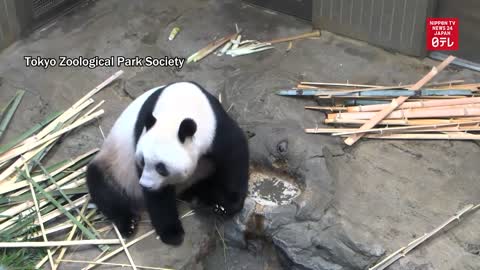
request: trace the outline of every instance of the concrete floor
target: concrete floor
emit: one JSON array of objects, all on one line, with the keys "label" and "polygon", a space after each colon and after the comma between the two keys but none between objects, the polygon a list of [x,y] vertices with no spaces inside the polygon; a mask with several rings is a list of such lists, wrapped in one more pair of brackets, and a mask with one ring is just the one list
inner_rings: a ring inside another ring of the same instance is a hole
[{"label": "concrete floor", "polygon": [[[92,88],[118,70],[118,68],[33,68],[25,66],[24,55],[31,55],[47,57],[70,56],[172,56],[186,57],[214,39],[233,32],[235,22],[243,29],[246,38],[265,40],[311,31],[310,25],[301,21],[234,1],[207,0],[195,1],[176,0],[154,1],[101,0],[80,9],[16,43],[0,53],[0,104],[5,103],[19,87],[28,91],[3,141],[7,141],[42,119],[51,112],[67,108]],[[272,93],[282,87],[289,87],[301,80],[382,84],[413,83],[429,70],[434,61],[416,59],[395,54],[358,42],[324,32],[321,38],[296,42],[290,52],[286,52],[286,44],[277,45],[275,50],[238,58],[210,56],[199,63],[188,65],[179,71],[169,68],[121,68],[126,72],[121,79],[97,95],[96,100],[105,99],[105,114],[100,121],[71,133],[52,153],[50,162],[78,155],[101,145],[102,138],[97,126],[101,125],[104,132],[108,131],[119,114],[134,97],[151,87],[177,80],[195,80],[216,94],[225,92],[224,101],[229,106],[233,103],[231,113],[243,126],[266,123],[296,124],[300,127],[314,127],[319,121],[319,114],[303,110],[303,106],[312,102],[278,97]],[[411,241],[414,235],[424,233],[447,219],[465,203],[478,202],[480,191],[478,183],[480,152],[477,144],[470,142],[404,142],[362,141],[352,148],[344,149],[340,142],[330,137],[318,136],[309,140],[330,146],[338,152],[328,163],[336,178],[335,205],[339,212],[375,235],[389,253]],[[478,215],[465,220],[461,227],[422,247],[398,266],[408,267],[399,269],[473,269],[480,264],[480,257],[467,247],[479,246]],[[172,249],[161,246],[152,238],[135,247],[133,251],[138,264],[168,266],[178,269],[201,269],[205,255],[215,247],[210,238],[215,234],[209,221],[194,216],[187,224],[187,247]],[[470,81],[480,81],[480,74],[451,67],[438,76],[438,80],[463,79]],[[167,42],[168,34],[173,26],[179,26],[183,29],[174,41]],[[264,268],[264,260],[259,259],[257,264],[252,258],[250,269],[275,269],[279,267]],[[208,270],[223,266],[208,260],[203,267]],[[75,256],[91,260],[95,255],[87,252]],[[228,269],[241,269],[241,262]],[[223,260],[216,250],[212,256]],[[248,253],[238,256],[248,261]],[[69,269],[79,269],[72,265]]]}]

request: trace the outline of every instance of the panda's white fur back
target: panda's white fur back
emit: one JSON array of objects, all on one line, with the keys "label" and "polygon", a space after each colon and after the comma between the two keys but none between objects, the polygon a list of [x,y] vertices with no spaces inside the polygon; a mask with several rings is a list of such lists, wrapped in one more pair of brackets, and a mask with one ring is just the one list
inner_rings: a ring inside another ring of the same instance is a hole
[{"label": "panda's white fur back", "polygon": [[[215,115],[207,98],[196,85],[186,82],[182,82],[167,86],[160,95],[154,108],[153,114],[159,124],[154,126],[153,131],[172,140],[178,140],[178,131],[179,125],[184,118],[191,118],[197,123],[197,130],[189,150],[194,155],[199,157],[207,152],[213,141],[215,135],[216,121]],[[138,199],[142,197],[142,192],[136,170],[134,128],[139,113],[147,98],[155,92],[160,86],[147,91],[132,102],[121,114],[114,124],[95,160],[99,164],[110,173],[117,183],[131,196]],[[207,174],[213,169],[207,161],[200,159],[198,163],[199,167],[195,170],[190,183]],[[142,147],[149,148],[148,144]]]}]

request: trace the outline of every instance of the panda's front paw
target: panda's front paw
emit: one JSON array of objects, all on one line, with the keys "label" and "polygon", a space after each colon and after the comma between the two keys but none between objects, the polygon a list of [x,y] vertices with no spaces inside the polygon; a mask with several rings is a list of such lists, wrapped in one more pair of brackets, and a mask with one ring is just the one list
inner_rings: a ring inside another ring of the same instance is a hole
[{"label": "panda's front paw", "polygon": [[134,234],[138,222],[138,218],[136,217],[130,217],[128,218],[124,218],[115,220],[114,222],[122,236],[126,238],[127,238]]},{"label": "panda's front paw", "polygon": [[174,246],[178,246],[182,244],[183,242],[185,233],[181,225],[171,225],[161,231],[157,231],[157,233],[162,241],[166,244]]}]

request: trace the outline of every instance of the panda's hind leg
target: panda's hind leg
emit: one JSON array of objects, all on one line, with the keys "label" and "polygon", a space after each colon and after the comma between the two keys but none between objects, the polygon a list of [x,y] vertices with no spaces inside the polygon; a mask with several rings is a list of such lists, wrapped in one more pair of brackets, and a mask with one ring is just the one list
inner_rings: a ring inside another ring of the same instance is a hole
[{"label": "panda's hind leg", "polygon": [[114,182],[110,177],[97,163],[89,163],[87,170],[87,184],[92,201],[97,206],[98,210],[115,224],[124,237],[129,237],[134,233],[139,218],[135,213],[132,202],[129,198],[119,187],[114,185]]}]

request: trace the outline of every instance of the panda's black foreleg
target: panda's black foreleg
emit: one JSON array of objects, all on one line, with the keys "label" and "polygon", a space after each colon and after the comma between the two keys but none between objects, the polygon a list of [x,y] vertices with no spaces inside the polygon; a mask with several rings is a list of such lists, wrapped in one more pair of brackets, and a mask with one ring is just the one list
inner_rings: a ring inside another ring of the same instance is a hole
[{"label": "panda's black foreleg", "polygon": [[182,244],[185,235],[178,213],[176,199],[176,195],[174,186],[167,186],[158,191],[151,191],[145,190],[144,192],[146,201],[147,209],[151,219],[152,224],[156,232],[164,243],[176,246]]},{"label": "panda's black foreleg", "polygon": [[87,184],[92,201],[94,202],[100,212],[104,215],[116,225],[120,232],[125,237],[130,237],[134,232],[138,218],[134,213],[129,198],[115,186],[110,183],[113,182],[108,180],[108,177],[96,163],[90,163],[87,169]]}]

